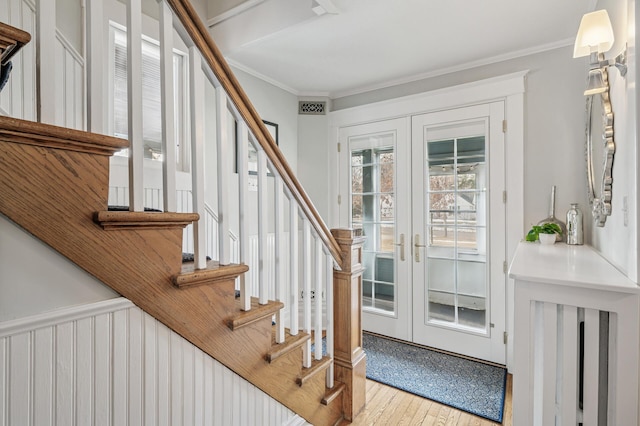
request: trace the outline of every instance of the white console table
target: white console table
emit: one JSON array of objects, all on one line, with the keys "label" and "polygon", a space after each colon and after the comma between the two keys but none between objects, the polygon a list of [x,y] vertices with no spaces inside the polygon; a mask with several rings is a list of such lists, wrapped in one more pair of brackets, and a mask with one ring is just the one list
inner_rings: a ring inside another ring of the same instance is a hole
[{"label": "white console table", "polygon": [[[610,264],[589,246],[570,246],[562,243],[544,247],[538,243],[521,242],[518,246],[508,275],[515,280],[515,299],[513,393],[513,424],[518,426],[533,425],[599,425],[638,425],[640,334],[640,288]],[[580,404],[580,349],[584,347],[583,366],[582,404]],[[581,345],[581,323],[584,337]]]}]

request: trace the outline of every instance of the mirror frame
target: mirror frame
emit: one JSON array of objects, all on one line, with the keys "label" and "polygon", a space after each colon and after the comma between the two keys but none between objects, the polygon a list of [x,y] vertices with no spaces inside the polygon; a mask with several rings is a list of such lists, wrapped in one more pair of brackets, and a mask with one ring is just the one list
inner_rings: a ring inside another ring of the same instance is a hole
[{"label": "mirror frame", "polygon": [[[607,217],[611,215],[612,180],[612,172],[615,149],[613,121],[613,113],[610,98],[607,68],[603,67],[602,71],[606,90],[602,93],[586,96],[586,139],[585,143],[588,197],[596,227],[604,227]],[[599,166],[603,168],[602,179],[599,183],[595,181],[594,167],[599,167],[594,163],[593,149],[603,149],[603,164]],[[602,119],[602,128],[601,143],[594,147],[592,125],[594,119]],[[592,117],[594,97],[602,102],[602,117]]]}]

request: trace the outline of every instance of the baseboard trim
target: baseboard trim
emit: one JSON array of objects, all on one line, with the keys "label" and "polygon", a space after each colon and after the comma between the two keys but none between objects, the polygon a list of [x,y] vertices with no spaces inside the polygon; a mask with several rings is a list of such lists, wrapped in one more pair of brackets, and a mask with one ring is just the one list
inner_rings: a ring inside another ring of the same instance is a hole
[{"label": "baseboard trim", "polygon": [[56,324],[73,321],[97,315],[128,309],[135,306],[131,301],[123,297],[119,297],[113,299],[87,304],[70,307],[8,321],[0,323],[0,338],[22,333],[29,331],[52,326]]}]

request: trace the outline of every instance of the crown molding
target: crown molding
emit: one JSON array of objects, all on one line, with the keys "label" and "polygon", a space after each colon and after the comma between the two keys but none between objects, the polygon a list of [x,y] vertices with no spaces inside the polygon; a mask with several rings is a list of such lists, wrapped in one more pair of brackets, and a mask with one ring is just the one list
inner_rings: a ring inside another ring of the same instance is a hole
[{"label": "crown molding", "polygon": [[401,78],[390,80],[380,83],[347,90],[331,92],[329,91],[300,91],[279,81],[264,75],[257,71],[234,60],[227,58],[227,62],[233,67],[299,97],[323,97],[331,99],[336,99],[387,88],[435,77],[488,65],[527,56],[545,52],[573,45],[575,40],[572,38],[562,40],[495,56],[454,66]]},{"label": "crown molding", "polygon": [[298,97],[300,94],[297,90],[277,80],[271,78],[262,74],[257,71],[234,60],[227,58],[225,58],[228,64],[233,67],[250,75],[266,82],[272,85],[288,92]]},{"label": "crown molding", "polygon": [[390,80],[377,84],[341,91],[330,92],[330,99],[336,99],[400,85],[466,70],[509,60],[553,50],[572,45],[575,40],[571,38],[542,45],[494,56],[480,60],[469,62],[455,66],[418,74],[398,79]]},{"label": "crown molding", "polygon": [[206,23],[207,27],[210,28],[233,17],[242,13],[258,5],[265,0],[248,0],[235,7],[214,17],[207,20]]}]

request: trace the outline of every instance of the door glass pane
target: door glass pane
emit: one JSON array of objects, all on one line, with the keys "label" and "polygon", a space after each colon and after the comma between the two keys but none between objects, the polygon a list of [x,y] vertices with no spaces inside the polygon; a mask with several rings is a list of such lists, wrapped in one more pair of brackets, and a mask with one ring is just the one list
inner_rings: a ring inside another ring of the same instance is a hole
[{"label": "door glass pane", "polygon": [[352,227],[361,229],[366,238],[363,247],[363,307],[367,310],[380,313],[392,314],[396,313],[395,254],[395,170],[394,135],[387,135],[359,137],[350,139],[350,146],[359,148],[351,150],[351,215]]},{"label": "door glass pane", "polygon": [[428,320],[434,320],[443,321],[449,323],[455,323],[455,288],[454,283],[455,269],[455,264],[453,260],[446,259],[428,258],[427,265],[429,287],[427,304],[428,306]]},{"label": "door glass pane", "polygon": [[469,135],[467,124],[464,137],[456,137],[456,127],[450,125],[445,129],[431,133],[440,137],[446,134],[451,138],[432,140],[427,140],[425,156],[426,217],[425,224],[427,239],[427,281],[426,322],[435,323],[487,333],[487,297],[488,273],[486,265],[486,218],[487,214],[486,199],[486,139],[484,134]]}]

